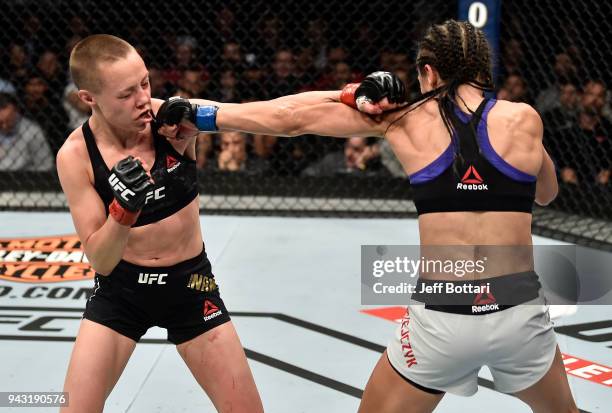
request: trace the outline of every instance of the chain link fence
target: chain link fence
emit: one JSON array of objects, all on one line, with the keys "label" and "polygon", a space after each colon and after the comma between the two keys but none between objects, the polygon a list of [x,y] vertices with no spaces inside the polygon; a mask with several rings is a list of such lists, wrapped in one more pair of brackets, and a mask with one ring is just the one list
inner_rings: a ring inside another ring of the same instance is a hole
[{"label": "chain link fence", "polygon": [[[337,89],[375,70],[390,70],[402,77],[413,95],[418,92],[414,62],[416,40],[428,25],[457,17],[457,2],[441,0],[406,2],[323,0],[294,3],[279,1],[195,1],[154,3],[137,0],[122,5],[110,0],[2,1],[0,85],[0,209],[66,209],[54,168],[54,155],[69,132],[87,120],[88,109],[80,103],[68,74],[67,59],[74,43],[92,33],[112,33],[127,40],[139,49],[150,70],[152,95],[163,99],[170,96],[201,97],[224,102],[242,102],[272,98],[301,91]],[[554,236],[571,235],[573,240],[612,244],[610,162],[610,55],[604,36],[610,29],[610,23],[599,17],[612,14],[610,3],[587,0],[571,3],[544,0],[536,2],[516,1],[502,3],[500,55],[498,71],[499,98],[530,102],[540,111],[546,126],[545,143],[558,167],[562,193],[549,209],[534,212],[534,229]],[[357,138],[343,140],[314,136],[285,138],[237,133],[199,136],[197,158],[203,209],[208,212],[392,216],[414,216],[409,183],[385,141]]]},{"label": "chain link fence", "polygon": [[587,0],[568,2],[542,0],[536,1],[503,1],[501,30],[502,38],[499,72],[500,73],[498,98],[526,102],[533,105],[541,114],[545,127],[544,144],[556,164],[560,186],[559,196],[549,207],[534,214],[534,225],[545,233],[554,235],[554,231],[565,233],[570,241],[586,243],[600,241],[612,244],[612,181],[610,176],[612,165],[612,111],[611,100],[612,73],[611,69],[612,55],[607,36],[611,29],[612,23],[602,16],[612,16],[612,3]]}]

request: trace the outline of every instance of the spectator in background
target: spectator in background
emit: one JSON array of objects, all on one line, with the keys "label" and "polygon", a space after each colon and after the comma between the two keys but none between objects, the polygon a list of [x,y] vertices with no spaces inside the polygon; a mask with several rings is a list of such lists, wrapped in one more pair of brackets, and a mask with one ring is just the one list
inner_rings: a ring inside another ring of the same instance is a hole
[{"label": "spectator in background", "polygon": [[68,28],[71,33],[71,36],[76,36],[80,38],[87,37],[90,33],[89,27],[80,15],[74,15],[69,19]]},{"label": "spectator in background", "polygon": [[510,39],[502,45],[500,72],[500,78],[504,79],[513,74],[522,73],[523,62],[524,58],[524,52],[521,43],[516,39]]},{"label": "spectator in background", "polygon": [[[228,42],[234,42],[239,44],[238,37],[241,34],[240,31],[236,31],[236,20],[234,12],[228,6],[223,6],[218,9],[212,26],[210,31],[207,35],[206,42],[207,46],[206,51],[206,55],[213,63],[218,61],[223,52],[220,47]],[[212,69],[216,72],[216,67]]]},{"label": "spectator in background", "polygon": [[29,63],[29,59],[24,46],[13,42],[9,47],[9,58],[7,71],[9,76],[8,80],[10,81],[20,94],[26,81],[31,68]]},{"label": "spectator in background", "polygon": [[294,73],[298,84],[301,85],[300,92],[311,90],[315,90],[313,85],[318,76],[319,72],[315,67],[314,64],[313,52],[311,48],[305,47],[300,50],[297,54]]},{"label": "spectator in background", "polygon": [[149,69],[149,82],[151,90],[151,96],[157,98],[162,99],[166,99],[172,96],[172,92],[169,88],[166,82],[161,69],[160,68],[151,66]]},{"label": "spectator in background", "polygon": [[587,146],[592,146],[594,155],[595,177],[596,184],[606,185],[610,183],[610,175],[612,168],[612,124],[608,118],[606,118],[604,112],[606,105],[607,88],[603,81],[599,80],[588,80],[584,87],[581,102],[581,111],[579,115],[579,125],[586,137],[587,142]]},{"label": "spectator in background", "polygon": [[537,97],[535,104],[537,110],[541,113],[547,112],[559,107],[561,104],[560,102],[561,88],[568,83],[573,83],[577,81],[577,69],[575,64],[568,53],[560,53],[555,56],[555,60],[553,68],[555,79],[554,83],[541,92]]},{"label": "spectator in background", "polygon": [[34,71],[28,79],[24,88],[24,97],[22,101],[24,115],[36,121],[44,131],[53,152],[55,154],[65,139],[67,132],[67,128],[68,118],[62,106],[49,100],[48,95],[48,85],[44,78]]},{"label": "spectator in background", "polygon": [[380,161],[380,154],[378,144],[368,145],[367,138],[359,137],[355,137],[345,140],[344,150],[329,153],[321,160],[309,166],[302,172],[302,176],[332,176],[343,175],[368,176],[379,175],[383,173]]},{"label": "spectator in background", "polygon": [[178,87],[173,96],[180,96],[186,98],[199,98],[203,96],[207,85],[208,75],[206,71],[201,67],[196,67],[192,68],[187,68],[182,71],[181,77],[178,81]]},{"label": "spectator in background", "polygon": [[528,88],[526,82],[524,78],[517,74],[512,74],[507,77],[501,89],[498,91],[497,98],[501,100],[507,100],[513,102],[521,102],[530,103],[531,99],[529,97]]},{"label": "spectator in background", "polygon": [[272,65],[272,72],[264,81],[264,87],[270,94],[269,98],[273,98],[287,95],[295,93],[297,89],[297,82],[294,75],[295,63],[295,58],[293,52],[288,49],[282,49],[276,52],[274,62]]},{"label": "spectator in background", "polygon": [[206,70],[201,63],[197,62],[196,55],[197,42],[192,36],[181,36],[176,38],[175,43],[172,47],[175,53],[174,60],[168,68],[164,72],[165,81],[172,87],[176,88],[185,70]]},{"label": "spectator in background", "polygon": [[220,151],[217,158],[217,169],[221,171],[236,172],[240,172],[250,174],[260,174],[267,170],[267,163],[262,159],[255,157],[250,157],[247,152],[247,134],[237,131],[219,133],[220,141]]},{"label": "spectator in background", "polygon": [[322,72],[328,65],[328,51],[329,47],[328,42],[328,25],[326,21],[320,18],[311,20],[307,23],[306,34],[304,41],[306,48],[312,59],[312,63],[313,67],[316,72]]},{"label": "spectator in background", "polygon": [[331,68],[335,67],[336,63],[345,62],[347,61],[349,56],[347,50],[343,46],[339,45],[335,45],[329,49],[327,57],[327,68]]},{"label": "spectator in background", "polygon": [[541,114],[545,129],[545,135],[569,128],[576,123],[577,115],[581,97],[581,93],[576,84],[572,83],[559,84],[559,88],[558,105]]},{"label": "spectator in background", "polygon": [[276,136],[265,135],[259,134],[255,134],[253,137],[253,153],[260,158],[267,159],[271,156],[273,152],[278,139]]},{"label": "spectator in background", "polygon": [[218,85],[214,89],[212,94],[213,100],[224,103],[227,102],[239,103],[241,101],[240,94],[238,87],[238,81],[237,76],[234,70],[230,68],[225,68],[219,73]]},{"label": "spectator in background", "polygon": [[252,57],[245,62],[245,69],[240,79],[239,78],[241,96],[243,102],[247,101],[266,100],[268,99],[268,91],[263,87],[264,79],[264,72],[255,56],[250,56]]},{"label": "spectator in background", "polygon": [[389,143],[387,139],[382,139],[381,143],[379,144],[381,163],[392,176],[407,179],[407,174],[404,169],[394,152]]},{"label": "spectator in background", "polygon": [[603,185],[609,184],[612,158],[612,125],[602,114],[604,104],[605,86],[600,80],[590,80],[584,85],[577,121],[572,127],[558,131],[553,135],[552,140],[559,154],[556,160],[562,181],[572,184],[590,184],[597,183]]},{"label": "spectator in background", "polygon": [[26,54],[30,59],[41,54],[47,48],[50,43],[49,39],[50,33],[46,30],[41,30],[42,25],[39,17],[35,15],[31,14],[26,16],[23,25],[23,29],[20,34],[22,34],[22,38],[24,41],[24,47]]},{"label": "spectator in background", "polygon": [[[242,103],[259,100],[266,100],[269,95],[262,85],[262,81],[264,73],[260,66],[257,64],[256,60],[247,61],[241,81],[238,87]],[[253,154],[266,161],[266,166],[268,163],[267,159],[271,158],[275,150],[278,140],[276,136],[265,135],[261,134],[256,134],[252,136],[252,144]]]},{"label": "spectator in background", "polygon": [[272,65],[277,52],[285,47],[282,33],[284,29],[283,22],[278,16],[272,14],[268,14],[263,16],[258,25],[258,36],[259,41],[257,45],[256,53],[256,58],[262,66],[267,66]]},{"label": "spectator in background", "polygon": [[82,125],[89,117],[91,113],[90,107],[83,102],[78,96],[78,90],[72,80],[64,89],[62,105],[68,117],[68,129],[75,129]]},{"label": "spectator in background", "polygon": [[407,91],[408,96],[408,100],[416,99],[419,95],[420,91],[418,83],[417,78],[414,74],[414,70],[410,70],[403,68],[399,68],[394,72],[397,77],[401,79],[405,86]]},{"label": "spectator in background", "polygon": [[239,74],[243,71],[243,59],[240,44],[235,41],[228,41],[223,45],[223,49],[220,61],[218,67],[223,68],[228,68]]},{"label": "spectator in background", "polygon": [[390,60],[391,66],[394,73],[399,70],[409,70],[412,66],[407,54],[399,52],[394,52],[396,53],[392,53]]},{"label": "spectator in background", "polygon": [[22,116],[19,112],[15,97],[10,94],[0,93],[0,170],[5,171],[31,170],[36,171],[48,171],[53,169],[55,163],[50,147],[40,127],[34,122]]},{"label": "spectator in background", "polygon": [[12,83],[8,80],[3,78],[0,78],[0,93],[16,94],[16,90]]},{"label": "spectator in background", "polygon": [[585,83],[582,98],[582,107],[597,113],[608,121],[612,121],[609,115],[610,113],[610,105],[608,99],[608,91],[604,82],[600,80],[590,80]]},{"label": "spectator in background", "polygon": [[391,71],[391,69],[393,66],[393,52],[388,49],[384,49],[380,51],[379,58],[379,70],[387,71]]},{"label": "spectator in background", "polygon": [[313,90],[330,90],[341,89],[348,83],[354,82],[358,76],[353,73],[349,65],[345,61],[340,61],[333,65],[330,72],[321,77],[315,84]]},{"label": "spectator in background", "polygon": [[374,28],[370,25],[366,23],[355,24],[353,36],[349,40],[349,52],[352,59],[352,67],[362,73],[370,73],[379,70],[384,70],[376,65],[376,61],[372,57],[377,56],[380,50],[380,31]]},{"label": "spectator in background", "polygon": [[332,80],[331,89],[342,89],[345,85],[354,81],[355,77],[350,67],[346,62],[342,61],[335,64],[334,69],[332,75]]},{"label": "spectator in background", "polygon": [[200,133],[197,138],[196,143],[196,162],[198,169],[210,169],[209,167],[212,153],[213,155],[213,139],[212,135],[208,134]]},{"label": "spectator in background", "polygon": [[61,100],[62,93],[66,84],[66,76],[59,63],[58,56],[55,52],[46,49],[40,56],[37,62],[36,67],[38,73],[46,82],[48,86],[48,96],[53,104],[58,104]]},{"label": "spectator in background", "polygon": [[398,52],[391,49],[386,48],[381,50],[379,56],[379,67],[375,70],[382,70],[394,72],[397,70],[402,69],[407,70],[413,66],[407,54],[402,52]]}]

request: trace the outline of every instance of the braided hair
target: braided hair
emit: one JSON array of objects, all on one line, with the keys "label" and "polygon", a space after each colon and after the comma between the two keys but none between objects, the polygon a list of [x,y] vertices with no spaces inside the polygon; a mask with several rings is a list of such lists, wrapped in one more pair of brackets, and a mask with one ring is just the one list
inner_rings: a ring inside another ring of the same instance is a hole
[{"label": "braided hair", "polygon": [[[463,100],[457,93],[458,86],[466,83],[483,91],[492,91],[494,87],[493,82],[490,47],[484,33],[476,28],[468,22],[460,22],[450,19],[441,24],[430,26],[418,44],[418,52],[416,63],[419,71],[422,72],[427,64],[435,68],[445,83],[441,86],[423,94],[401,107],[407,109],[403,114],[390,123],[387,129],[407,114],[432,99],[437,101],[441,117],[455,147],[455,160],[463,161],[459,150],[460,142],[456,142],[454,135],[455,127],[453,123],[454,118],[451,114],[454,109],[454,102],[456,98]],[[455,171],[457,166],[455,161],[454,167]],[[467,108],[473,114],[472,110]]]}]

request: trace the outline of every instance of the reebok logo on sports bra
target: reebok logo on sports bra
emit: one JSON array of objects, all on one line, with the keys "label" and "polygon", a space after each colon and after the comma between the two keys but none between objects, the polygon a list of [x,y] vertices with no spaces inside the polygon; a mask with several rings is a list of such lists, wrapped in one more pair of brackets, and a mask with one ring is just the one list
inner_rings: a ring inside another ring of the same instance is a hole
[{"label": "reebok logo on sports bra", "polygon": [[180,166],[181,162],[179,161],[174,157],[170,155],[166,155],[166,167],[168,172],[172,172]]},{"label": "reebok logo on sports bra", "polygon": [[488,190],[488,186],[484,182],[480,175],[474,166],[470,165],[461,180],[457,185],[456,189],[467,190]]}]

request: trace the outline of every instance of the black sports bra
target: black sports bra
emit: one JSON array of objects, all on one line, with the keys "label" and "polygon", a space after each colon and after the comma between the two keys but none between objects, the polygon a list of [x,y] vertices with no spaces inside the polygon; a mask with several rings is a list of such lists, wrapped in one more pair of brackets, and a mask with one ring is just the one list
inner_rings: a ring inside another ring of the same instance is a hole
[{"label": "black sports bra", "polygon": [[[154,182],[154,188],[146,195],[145,204],[136,222],[133,227],[147,225],[161,220],[171,215],[185,207],[198,195],[196,162],[178,153],[174,148],[164,137],[154,134],[155,160],[151,172]],[[110,172],[95,142],[94,136],[87,120],[82,127],[83,133],[94,174],[94,186],[105,205],[106,213],[108,217],[108,207],[114,198],[108,179]]]},{"label": "black sports bra", "polygon": [[[437,212],[480,211],[514,211],[531,213],[535,197],[536,177],[521,171],[509,164],[495,152],[489,140],[486,121],[490,110],[497,101],[484,99],[472,117],[455,107],[451,119],[455,129],[451,143],[445,151],[433,162],[415,173],[409,176],[414,193],[414,200],[418,214]],[[457,154],[462,154],[463,163],[456,161]]]}]

